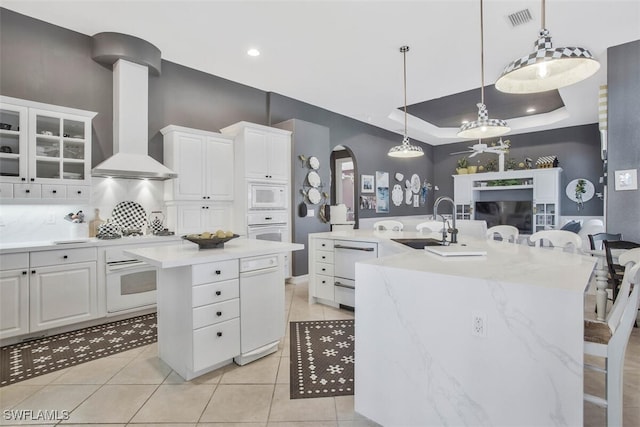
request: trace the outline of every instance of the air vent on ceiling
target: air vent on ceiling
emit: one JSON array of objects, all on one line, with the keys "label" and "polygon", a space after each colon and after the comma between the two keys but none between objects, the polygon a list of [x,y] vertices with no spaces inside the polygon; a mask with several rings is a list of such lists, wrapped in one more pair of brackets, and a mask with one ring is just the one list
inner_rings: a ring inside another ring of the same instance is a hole
[{"label": "air vent on ceiling", "polygon": [[528,8],[523,10],[519,11],[512,14],[508,15],[508,17],[513,27],[521,25],[526,23],[532,20],[533,19],[531,13]]}]

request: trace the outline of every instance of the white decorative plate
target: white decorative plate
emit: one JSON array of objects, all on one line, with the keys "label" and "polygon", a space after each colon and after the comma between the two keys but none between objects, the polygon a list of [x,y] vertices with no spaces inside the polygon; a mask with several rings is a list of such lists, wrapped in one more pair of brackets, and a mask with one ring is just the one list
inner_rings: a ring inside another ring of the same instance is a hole
[{"label": "white decorative plate", "polygon": [[321,183],[321,181],[320,177],[318,173],[314,171],[310,171],[307,176],[307,180],[310,185],[315,188],[319,187]]},{"label": "white decorative plate", "polygon": [[314,188],[310,188],[307,194],[310,203],[314,204],[314,205],[319,203],[321,199],[321,195],[318,189]]},{"label": "white decorative plate", "polygon": [[411,205],[412,203],[412,192],[410,188],[406,188],[405,191],[405,202],[407,205]]},{"label": "white decorative plate", "polygon": [[588,180],[583,178],[578,178],[580,179],[575,179],[569,182],[566,187],[566,194],[569,199],[577,203],[578,199],[576,197],[575,190],[579,180],[585,180],[585,193],[582,193],[582,201],[585,202],[593,198],[595,191],[594,185]]},{"label": "white decorative plate", "polygon": [[411,180],[411,188],[412,192],[417,194],[419,192],[421,185],[420,178],[417,174],[413,174]]},{"label": "white decorative plate", "polygon": [[402,203],[404,195],[401,187],[399,184],[395,184],[392,191],[392,200],[395,206],[400,206]]},{"label": "white decorative plate", "polygon": [[395,179],[400,182],[404,179],[404,175],[401,173],[397,172],[396,174],[395,172]]},{"label": "white decorative plate", "polygon": [[317,157],[312,156],[312,157],[309,158],[308,162],[311,169],[315,170],[319,169],[320,165],[320,163]]}]

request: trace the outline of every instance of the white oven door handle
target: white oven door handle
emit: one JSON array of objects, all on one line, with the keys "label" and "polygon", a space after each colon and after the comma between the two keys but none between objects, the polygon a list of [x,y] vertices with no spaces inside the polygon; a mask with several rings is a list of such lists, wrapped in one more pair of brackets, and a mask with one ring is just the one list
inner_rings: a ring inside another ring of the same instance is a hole
[{"label": "white oven door handle", "polygon": [[140,267],[148,266],[148,264],[142,261],[135,261],[133,262],[128,262],[124,263],[107,265],[107,270],[108,272],[112,272],[124,270],[137,268]]},{"label": "white oven door handle", "polygon": [[335,281],[334,284],[336,286],[345,288],[350,289],[355,289],[355,287],[344,284],[338,281]]}]

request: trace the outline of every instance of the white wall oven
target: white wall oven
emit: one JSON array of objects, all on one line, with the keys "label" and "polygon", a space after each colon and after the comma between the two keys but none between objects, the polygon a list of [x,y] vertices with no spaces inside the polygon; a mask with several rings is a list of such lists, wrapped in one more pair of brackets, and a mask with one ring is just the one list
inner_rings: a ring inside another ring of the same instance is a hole
[{"label": "white wall oven", "polygon": [[[289,212],[285,211],[266,211],[262,212],[252,212],[247,215],[247,238],[252,239],[280,242],[290,242],[290,235],[288,219]],[[285,277],[291,277],[290,258],[291,260],[290,252],[285,255],[285,263],[284,267]]]},{"label": "white wall oven", "polygon": [[287,186],[283,184],[272,184],[266,183],[248,182],[248,211],[261,210],[284,210],[288,208],[287,197]]},{"label": "white wall oven", "polygon": [[123,253],[123,247],[105,249],[106,287],[106,297],[107,315],[123,314],[128,311],[140,310],[154,307],[156,303],[156,295],[157,279],[156,268],[144,262],[135,259]]}]

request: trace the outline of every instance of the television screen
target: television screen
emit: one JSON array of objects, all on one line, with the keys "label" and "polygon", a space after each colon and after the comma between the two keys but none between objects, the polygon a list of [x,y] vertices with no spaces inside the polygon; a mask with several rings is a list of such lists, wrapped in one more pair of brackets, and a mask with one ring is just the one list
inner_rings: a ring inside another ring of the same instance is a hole
[{"label": "television screen", "polygon": [[475,203],[475,220],[485,220],[488,227],[499,225],[510,225],[518,228],[519,232],[523,234],[533,234],[533,205],[532,201],[479,201]]}]

